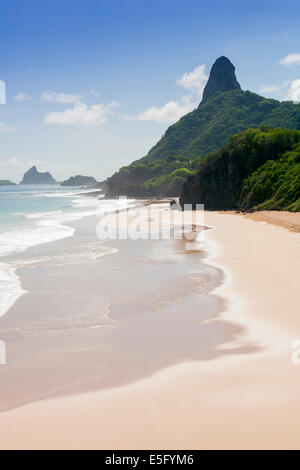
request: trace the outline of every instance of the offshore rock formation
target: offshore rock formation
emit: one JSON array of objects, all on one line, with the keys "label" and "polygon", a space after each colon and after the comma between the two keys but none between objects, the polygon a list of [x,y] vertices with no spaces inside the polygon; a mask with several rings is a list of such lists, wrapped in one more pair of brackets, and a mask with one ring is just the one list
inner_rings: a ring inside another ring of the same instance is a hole
[{"label": "offshore rock formation", "polygon": [[42,173],[38,172],[36,167],[34,165],[32,168],[25,173],[23,179],[20,184],[23,185],[47,185],[56,184],[55,180],[49,172]]}]

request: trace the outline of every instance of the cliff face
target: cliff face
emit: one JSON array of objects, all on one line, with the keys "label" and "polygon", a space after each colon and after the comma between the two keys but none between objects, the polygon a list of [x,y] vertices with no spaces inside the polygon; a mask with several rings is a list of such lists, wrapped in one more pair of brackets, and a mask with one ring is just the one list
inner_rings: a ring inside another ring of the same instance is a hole
[{"label": "cliff face", "polygon": [[216,93],[221,92],[235,90],[241,90],[241,87],[236,78],[235,72],[235,68],[228,58],[223,56],[218,58],[212,67],[210,74],[209,79],[205,87],[203,94],[203,98],[201,104],[205,103],[208,99]]},{"label": "cliff face", "polygon": [[47,185],[56,184],[55,180],[49,172],[42,173],[38,172],[35,166],[29,170],[25,173],[23,179],[20,184],[23,185]]}]

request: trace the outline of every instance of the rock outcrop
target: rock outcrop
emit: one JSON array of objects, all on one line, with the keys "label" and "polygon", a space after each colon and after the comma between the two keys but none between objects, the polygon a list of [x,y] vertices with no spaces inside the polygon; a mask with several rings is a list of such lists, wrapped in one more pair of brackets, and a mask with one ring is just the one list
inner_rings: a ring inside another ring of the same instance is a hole
[{"label": "rock outcrop", "polygon": [[221,92],[235,90],[241,90],[241,86],[237,80],[235,73],[235,68],[228,58],[222,56],[216,60],[212,67],[210,74],[209,79],[205,87],[203,94],[203,98],[201,104],[203,104],[212,96],[217,92]]},{"label": "rock outcrop", "polygon": [[20,184],[23,185],[47,185],[56,184],[55,180],[49,172],[42,173],[38,172],[36,167],[34,166],[29,170],[25,173],[23,179]]}]

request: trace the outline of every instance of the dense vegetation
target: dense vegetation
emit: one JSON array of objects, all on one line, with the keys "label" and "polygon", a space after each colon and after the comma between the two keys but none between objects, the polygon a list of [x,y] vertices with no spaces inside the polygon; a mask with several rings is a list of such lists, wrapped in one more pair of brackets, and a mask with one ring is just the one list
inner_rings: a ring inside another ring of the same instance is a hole
[{"label": "dense vegetation", "polygon": [[201,161],[195,174],[188,176],[187,180],[183,187],[180,200],[181,204],[205,204],[206,209],[240,209],[244,210],[251,209],[287,210],[300,211],[300,132],[295,130],[262,128],[260,129],[250,129],[231,138],[228,144],[217,151],[209,154]]},{"label": "dense vegetation", "polygon": [[245,180],[241,197],[241,205],[245,208],[276,210],[300,211],[300,145],[296,145],[293,150],[282,155],[277,161],[271,160],[268,161]]},{"label": "dense vegetation", "polygon": [[105,182],[106,190],[107,194],[112,195],[126,195],[130,197],[173,196],[179,196],[178,188],[181,188],[186,178],[198,166],[199,160],[177,160],[170,157],[166,160],[151,162],[141,161],[131,165],[121,168],[119,172],[114,175]]},{"label": "dense vegetation", "polygon": [[158,159],[165,159],[170,156],[180,158],[188,156],[192,159],[202,157],[208,153],[217,150],[226,143],[231,136],[248,129],[266,126],[272,128],[278,127],[290,129],[300,129],[300,106],[289,102],[281,102],[271,99],[267,99],[251,92],[235,90],[233,91],[217,93],[206,102],[190,113],[181,118],[178,122],[169,128],[162,139],[153,147],[145,158],[146,162]]},{"label": "dense vegetation", "polygon": [[61,186],[73,187],[80,186],[90,187],[94,187],[97,183],[96,179],[92,177],[82,176],[83,175],[78,175],[74,177],[71,177],[67,180],[61,183]]},{"label": "dense vegetation", "polygon": [[248,91],[235,90],[224,92],[218,92],[192,112],[183,117],[175,124],[170,127],[162,138],[150,151],[147,156],[122,169],[106,181],[109,196],[117,196],[122,193],[131,196],[167,195],[175,196],[180,194],[184,171],[177,176],[172,173],[179,168],[193,170],[196,166],[193,162],[197,162],[209,152],[214,152],[229,141],[231,136],[251,128],[257,128],[264,126],[271,128],[277,127],[300,130],[300,106],[289,102],[281,102],[271,99],[267,99]]}]

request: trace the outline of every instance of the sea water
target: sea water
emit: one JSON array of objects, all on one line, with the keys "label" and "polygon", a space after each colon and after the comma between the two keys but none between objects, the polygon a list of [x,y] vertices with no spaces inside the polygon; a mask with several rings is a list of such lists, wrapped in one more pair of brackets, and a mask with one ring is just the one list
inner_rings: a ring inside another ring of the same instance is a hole
[{"label": "sea water", "polygon": [[75,230],[68,225],[68,221],[74,221],[98,213],[103,213],[115,210],[128,202],[126,201],[102,201],[97,198],[91,197],[85,194],[92,191],[78,188],[67,189],[59,186],[17,186],[0,187],[0,317],[7,313],[9,309],[24,292],[20,280],[16,274],[17,266],[11,266],[6,261],[6,257],[15,253],[21,253],[33,246],[50,242],[73,236]]}]

